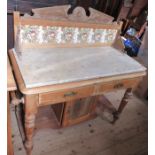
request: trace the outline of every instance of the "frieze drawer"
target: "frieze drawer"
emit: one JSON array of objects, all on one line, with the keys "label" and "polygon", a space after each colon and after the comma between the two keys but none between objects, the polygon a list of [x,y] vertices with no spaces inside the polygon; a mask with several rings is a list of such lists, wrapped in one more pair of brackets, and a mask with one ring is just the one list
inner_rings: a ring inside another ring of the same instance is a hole
[{"label": "frieze drawer", "polygon": [[132,86],[133,87],[135,87],[139,81],[139,79],[137,78],[132,78],[134,79],[123,80],[119,80],[107,83],[103,83],[98,85],[98,89],[99,88],[97,93],[107,92],[106,91],[108,92],[109,91],[123,89],[128,88]]},{"label": "frieze drawer", "polygon": [[94,86],[88,86],[86,87],[82,87],[73,89],[69,89],[61,91],[54,92],[44,93],[39,95],[39,105],[43,105],[51,103],[51,104],[63,102],[69,101],[77,99],[82,98],[93,95],[94,90]]}]

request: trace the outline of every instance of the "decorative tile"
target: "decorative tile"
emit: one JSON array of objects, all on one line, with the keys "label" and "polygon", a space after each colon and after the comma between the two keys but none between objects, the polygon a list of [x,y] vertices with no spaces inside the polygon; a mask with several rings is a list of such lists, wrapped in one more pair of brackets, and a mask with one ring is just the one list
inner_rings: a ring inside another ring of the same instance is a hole
[{"label": "decorative tile", "polygon": [[39,41],[39,32],[42,32],[40,31],[41,27],[39,26],[33,25],[35,26],[26,25],[24,26],[20,26],[20,36],[21,42],[28,43],[40,42]]},{"label": "decorative tile", "polygon": [[98,43],[106,43],[113,42],[116,36],[117,32],[117,30],[113,29],[100,29],[86,28],[68,27],[47,26],[43,27],[44,26],[31,25],[24,25],[26,26],[21,26],[19,27],[20,31],[19,30],[20,41],[23,43],[37,43],[41,44],[52,43],[62,44],[69,43],[75,44],[80,43],[85,43],[89,44]]},{"label": "decorative tile", "polygon": [[58,27],[52,27],[46,26],[48,27],[43,27],[43,32],[44,30],[43,37],[43,41],[44,43],[53,42],[54,43],[55,42],[56,43],[57,34],[58,30]]}]

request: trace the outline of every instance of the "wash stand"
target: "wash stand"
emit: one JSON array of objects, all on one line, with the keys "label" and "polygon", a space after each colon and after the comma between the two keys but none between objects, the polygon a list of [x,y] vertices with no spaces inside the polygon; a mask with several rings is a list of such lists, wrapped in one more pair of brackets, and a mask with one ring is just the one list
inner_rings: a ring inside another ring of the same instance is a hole
[{"label": "wash stand", "polygon": [[110,109],[113,116],[112,124],[115,122],[125,106],[128,102],[128,98],[131,94],[132,88],[135,88],[146,73],[146,69],[140,64],[124,53],[113,47],[113,46],[119,35],[121,27],[121,24],[115,23],[105,24],[101,23],[64,21],[37,18],[20,16],[18,12],[14,12],[15,47],[9,51],[9,54],[13,68],[19,91],[22,95],[22,99],[19,100],[24,102],[24,116],[25,141],[25,147],[28,155],[32,155],[33,141],[33,136],[35,125],[36,115],[39,107],[43,106],[52,105],[61,127],[75,124],[88,119],[96,114],[95,110],[98,103],[102,104],[102,101],[106,100],[103,93],[121,89],[127,89],[117,110],[110,104]]}]

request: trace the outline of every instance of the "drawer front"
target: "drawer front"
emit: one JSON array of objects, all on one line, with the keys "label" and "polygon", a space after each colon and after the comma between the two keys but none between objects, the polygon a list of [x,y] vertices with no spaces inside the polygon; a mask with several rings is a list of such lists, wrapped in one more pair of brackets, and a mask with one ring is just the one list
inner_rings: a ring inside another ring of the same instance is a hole
[{"label": "drawer front", "polygon": [[56,92],[52,92],[41,94],[39,96],[39,105],[53,104],[56,103],[64,102],[73,100],[89,96],[93,95],[94,90],[94,86],[89,86],[85,87],[82,87],[73,89],[69,89],[61,91]]},{"label": "drawer front", "polygon": [[108,92],[109,91],[123,89],[132,87],[132,88],[136,86],[139,81],[139,79],[135,78],[136,79],[121,80],[111,82],[107,83],[100,84],[98,87],[98,91],[95,93],[99,94],[103,92]]}]

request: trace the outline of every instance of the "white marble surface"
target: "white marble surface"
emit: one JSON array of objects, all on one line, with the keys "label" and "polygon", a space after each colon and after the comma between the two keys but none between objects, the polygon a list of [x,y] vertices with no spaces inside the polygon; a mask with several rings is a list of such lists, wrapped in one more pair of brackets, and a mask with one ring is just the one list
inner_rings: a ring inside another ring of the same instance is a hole
[{"label": "white marble surface", "polygon": [[40,49],[26,49],[21,53],[14,51],[13,52],[17,61],[19,68],[24,80],[26,87],[29,88],[61,83],[77,81],[95,78],[114,76],[139,72],[146,70],[143,66],[125,54],[121,53],[115,49],[111,47],[88,47],[86,48],[62,48]]}]

